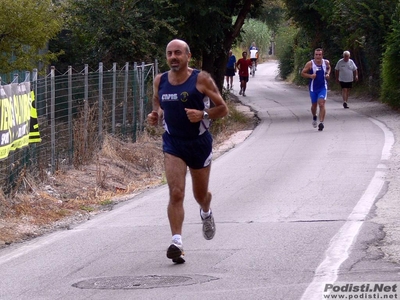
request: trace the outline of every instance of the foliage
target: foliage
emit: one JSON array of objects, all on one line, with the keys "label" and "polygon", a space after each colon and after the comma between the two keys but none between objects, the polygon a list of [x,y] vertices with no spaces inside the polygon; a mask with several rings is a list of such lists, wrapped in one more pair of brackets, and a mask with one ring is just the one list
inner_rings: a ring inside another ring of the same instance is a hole
[{"label": "foliage", "polygon": [[286,80],[293,71],[294,69],[293,45],[293,44],[286,44],[284,49],[282,49],[279,55],[279,64],[278,66],[279,70],[279,74],[282,79]]},{"label": "foliage", "polygon": [[177,32],[169,25],[175,21],[173,18],[164,17],[169,15],[169,10],[176,8],[166,0],[143,1],[145,0],[127,1],[101,0],[70,0],[67,11],[68,17],[68,26],[53,46],[67,49],[66,54],[62,58],[65,65],[84,64],[97,64],[101,61],[109,68],[115,61],[121,65],[134,61],[139,62],[143,61],[150,62],[156,57],[164,53],[164,46],[169,37]]},{"label": "foliage", "polygon": [[400,62],[400,47],[399,43],[400,37],[400,1],[393,19],[393,23],[391,27],[391,31],[388,35],[385,45],[386,50],[383,55],[382,70],[382,82],[381,97],[382,101],[388,103],[393,107],[400,108],[400,89],[399,85],[400,77],[400,70],[399,66]]},{"label": "foliage", "polygon": [[301,76],[301,71],[303,70],[304,66],[309,60],[313,59],[313,49],[307,48],[303,48],[299,47],[298,49],[297,47],[294,53],[294,73],[295,77],[294,78],[294,82],[299,85],[304,85],[309,83],[309,80]]},{"label": "foliage", "polygon": [[288,11],[288,15],[295,23],[298,26],[304,30],[310,38],[310,43],[308,46],[313,49],[318,47],[329,48],[332,31],[331,33],[329,29],[329,17],[333,8],[333,4],[331,0],[284,0]]},{"label": "foliage", "polygon": [[288,44],[293,46],[295,42],[295,38],[299,30],[293,26],[291,26],[288,24],[282,24],[276,34],[275,41],[276,46],[275,47],[275,55],[280,59],[283,55]]},{"label": "foliage", "polygon": [[335,34],[332,37],[339,46],[337,50],[337,55],[340,56],[343,49],[351,50],[352,58],[358,66],[360,79],[366,79],[371,77],[376,84],[379,85],[381,59],[384,48],[385,37],[389,31],[392,15],[395,10],[396,5],[396,1],[390,0],[366,0],[362,1],[346,0],[334,0],[334,8],[331,19],[333,29]]},{"label": "foliage", "polygon": [[253,41],[258,48],[260,57],[261,57],[267,54],[271,43],[271,32],[265,23],[255,19],[249,19],[244,23],[243,28],[243,33],[241,34],[240,53],[245,50],[249,51],[248,50]]},{"label": "foliage", "polygon": [[[347,0],[284,0],[288,11],[288,15],[294,23],[306,33],[304,36],[299,36],[295,43],[295,47],[308,48],[323,47],[325,55],[331,62],[334,65],[337,60],[341,58],[343,50],[350,50],[353,59],[358,67],[360,82],[365,81],[368,77],[369,83],[376,85],[370,87],[372,92],[379,89],[381,64],[381,58],[384,51],[384,46],[385,38],[389,30],[392,14],[395,9],[397,1],[389,0],[365,0],[361,1]],[[307,42],[306,46],[303,42]]]},{"label": "foliage", "polygon": [[285,17],[285,8],[284,4],[282,0],[264,0],[264,4],[261,13],[260,11],[260,15],[257,19],[261,21],[266,24],[268,28],[273,32],[271,33],[276,33],[279,29],[283,22]]},{"label": "foliage", "polygon": [[17,70],[30,70],[34,68],[39,68],[39,62],[42,66],[47,64],[51,59],[55,59],[57,54],[45,51],[47,42],[59,32],[62,26],[62,16],[60,6],[54,5],[51,0],[0,0],[0,34],[0,72],[7,73]]},{"label": "foliage", "polygon": [[240,34],[243,25],[247,17],[257,16],[262,4],[262,0],[222,0],[218,1],[208,0],[203,0],[194,2],[182,0],[171,0],[172,3],[176,4],[176,9],[172,17],[180,20],[173,25],[179,34],[180,38],[184,39],[190,46],[193,57],[197,60],[202,62],[201,68],[211,74],[215,80],[220,90],[222,90],[225,68],[228,56],[227,55],[235,40]]},{"label": "foliage", "polygon": [[[225,0],[219,1],[203,0],[194,2],[181,0],[155,0],[151,1],[141,0],[130,1],[100,0],[68,0],[68,27],[52,45],[56,49],[66,49],[66,54],[60,59],[64,66],[87,63],[97,65],[101,60],[106,67],[110,66],[112,61],[122,64],[128,61],[147,61],[157,58],[163,71],[162,66],[166,67],[165,60],[165,46],[172,38],[179,38],[184,40],[189,44],[194,61],[201,62],[201,68],[212,74],[218,85],[222,87],[227,52],[240,34],[245,18],[258,15],[263,1],[259,0]],[[235,16],[235,23],[231,23]]]},{"label": "foliage", "polygon": [[287,24],[283,24],[279,29],[276,35],[275,40],[276,47],[275,48],[275,54],[279,61],[279,74],[282,79],[287,79],[294,69],[294,50],[295,38],[298,32],[296,28]]},{"label": "foliage", "polygon": [[313,49],[320,47],[324,49],[324,56],[329,58],[338,48],[333,37],[337,36],[334,30],[333,31],[331,20],[330,20],[333,8],[333,4],[331,0],[284,0],[287,8],[288,15],[295,26],[299,28],[293,42],[294,43],[292,57],[289,58],[293,60],[293,68],[294,82],[297,84],[307,84],[308,81],[301,77],[300,73],[306,62],[313,58]]}]

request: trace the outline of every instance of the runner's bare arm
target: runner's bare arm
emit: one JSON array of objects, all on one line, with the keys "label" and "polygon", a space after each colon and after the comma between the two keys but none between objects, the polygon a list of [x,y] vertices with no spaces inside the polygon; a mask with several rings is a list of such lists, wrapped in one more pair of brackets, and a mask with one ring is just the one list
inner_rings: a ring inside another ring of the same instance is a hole
[{"label": "runner's bare arm", "polygon": [[326,68],[326,72],[325,76],[328,80],[329,79],[331,71],[331,66],[329,60],[325,60]]},{"label": "runner's bare arm", "polygon": [[151,113],[147,115],[147,120],[149,124],[154,126],[158,124],[159,120],[162,116],[163,111],[162,110],[160,106],[160,103],[158,95],[158,89],[161,77],[161,74],[159,74],[155,77],[153,85],[153,96],[152,103],[153,109]]},{"label": "runner's bare arm", "polygon": [[[217,87],[214,81],[211,77],[210,74],[204,71],[201,71],[198,76],[197,80],[196,87],[200,92],[204,94],[210,98],[214,105],[214,106],[206,110],[209,115],[209,119],[215,119],[223,117],[228,114],[228,108]],[[197,110],[187,110],[187,113],[191,115],[189,119],[193,122],[197,122],[203,120],[203,111]]]},{"label": "runner's bare arm", "polygon": [[309,72],[311,68],[312,64],[311,61],[308,61],[301,72],[301,76],[305,78],[314,79],[316,76],[316,74],[310,74]]}]

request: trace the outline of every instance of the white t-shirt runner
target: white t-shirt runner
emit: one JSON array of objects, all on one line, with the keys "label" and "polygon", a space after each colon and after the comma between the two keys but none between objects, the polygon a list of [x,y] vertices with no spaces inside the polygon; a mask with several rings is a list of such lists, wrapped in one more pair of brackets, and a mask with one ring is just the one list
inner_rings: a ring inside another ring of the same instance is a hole
[{"label": "white t-shirt runner", "polygon": [[257,57],[258,49],[255,47],[251,47],[250,50],[250,59],[256,59]]},{"label": "white t-shirt runner", "polygon": [[353,72],[358,69],[357,68],[353,60],[351,59],[350,59],[346,62],[342,57],[337,63],[335,69],[339,71],[339,78],[338,78],[340,82],[353,82]]}]

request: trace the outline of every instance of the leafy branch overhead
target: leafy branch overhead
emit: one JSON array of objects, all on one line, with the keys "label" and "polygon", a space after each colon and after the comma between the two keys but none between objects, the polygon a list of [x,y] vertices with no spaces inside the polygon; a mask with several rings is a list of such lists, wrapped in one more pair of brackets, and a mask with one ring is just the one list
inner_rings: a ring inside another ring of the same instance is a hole
[{"label": "leafy branch overhead", "polygon": [[38,67],[39,61],[43,65],[48,63],[57,56],[57,54],[44,51],[46,49],[48,41],[59,33],[62,27],[63,20],[61,7],[53,4],[51,0],[0,0],[0,34],[0,73],[8,73],[15,70],[30,70]]},{"label": "leafy branch overhead", "polygon": [[[228,51],[239,37],[246,19],[260,15],[263,4],[274,0],[222,0],[217,2],[209,0],[196,1],[170,0],[137,0],[133,1],[111,0],[66,0],[62,1],[50,0],[7,0],[7,7],[16,1],[15,12],[19,10],[25,12],[21,18],[28,19],[34,9],[38,9],[38,13],[32,14],[38,17],[40,11],[43,15],[32,23],[26,22],[26,27],[21,27],[22,19],[16,20],[18,30],[29,33],[30,37],[39,37],[30,42],[25,35],[23,42],[14,35],[12,39],[19,42],[6,44],[12,49],[3,49],[3,53],[15,55],[8,62],[14,61],[13,68],[28,69],[32,66],[25,63],[28,60],[48,63],[50,59],[62,73],[69,65],[75,66],[84,64],[97,65],[101,60],[107,69],[115,62],[122,65],[128,62],[150,62],[157,58],[161,66],[165,65],[165,46],[172,38],[180,38],[189,42],[194,60],[202,63],[198,67],[210,72],[219,84],[223,78],[223,71]],[[41,53],[41,57],[33,55],[46,47],[48,43],[49,52]],[[7,38],[7,32],[0,32],[2,39]],[[12,24],[3,19],[8,28],[13,28]],[[3,72],[10,70],[10,68],[2,68]]]}]

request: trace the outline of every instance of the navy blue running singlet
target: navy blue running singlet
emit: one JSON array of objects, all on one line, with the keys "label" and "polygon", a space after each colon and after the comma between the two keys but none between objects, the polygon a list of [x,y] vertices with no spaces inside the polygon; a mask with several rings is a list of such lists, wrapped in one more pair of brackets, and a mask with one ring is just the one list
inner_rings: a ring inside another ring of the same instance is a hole
[{"label": "navy blue running singlet", "polygon": [[184,83],[177,85],[171,85],[168,80],[168,72],[163,73],[160,80],[158,94],[161,108],[163,109],[164,114],[163,125],[165,129],[171,136],[175,137],[192,139],[197,137],[209,129],[209,120],[204,120],[194,123],[190,122],[186,114],[185,108],[201,110],[208,109],[210,105],[210,101],[209,98],[197,90],[196,85],[199,70],[193,69],[192,73]]}]

